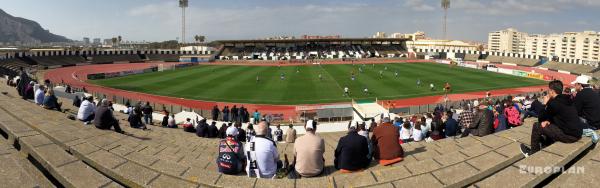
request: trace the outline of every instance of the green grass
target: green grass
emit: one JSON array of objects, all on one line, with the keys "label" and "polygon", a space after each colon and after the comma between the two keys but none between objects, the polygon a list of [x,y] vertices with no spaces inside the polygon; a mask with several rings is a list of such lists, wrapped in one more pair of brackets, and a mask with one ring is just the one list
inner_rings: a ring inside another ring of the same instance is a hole
[{"label": "green grass", "polygon": [[[452,85],[453,93],[459,93],[539,85],[544,84],[544,81],[488,72],[480,70],[458,67],[451,68],[447,65],[428,63],[402,63],[394,64],[362,65],[329,65],[315,66],[281,67],[206,65],[201,65],[185,69],[150,73],[109,79],[89,81],[96,84],[120,89],[166,96],[212,101],[243,103],[270,104],[308,104],[342,102],[347,102],[352,100],[395,99],[410,98],[443,94],[442,87],[447,81]],[[350,97],[343,97],[343,87],[350,87]],[[357,79],[353,82],[350,75],[353,70],[357,75]],[[379,71],[384,69],[388,67],[382,79],[379,75]],[[430,82],[436,86],[435,92],[429,89]],[[362,91],[366,86],[371,94],[365,95]],[[282,72],[286,75],[286,80],[279,80]],[[358,67],[363,67],[364,73],[359,74]],[[417,79],[421,80],[421,87],[416,86]],[[394,74],[395,70],[400,74],[397,78]],[[318,74],[322,74],[323,80],[319,79]],[[260,82],[255,82],[258,74]],[[301,73],[296,73],[298,68]]]}]

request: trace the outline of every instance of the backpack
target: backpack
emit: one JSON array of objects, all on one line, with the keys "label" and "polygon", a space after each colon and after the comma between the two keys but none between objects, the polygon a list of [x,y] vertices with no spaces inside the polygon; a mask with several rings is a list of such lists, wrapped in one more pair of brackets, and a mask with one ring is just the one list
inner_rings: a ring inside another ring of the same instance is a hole
[{"label": "backpack", "polygon": [[[220,173],[231,175],[235,175],[239,173],[241,168],[241,160],[236,151],[232,146],[227,143],[227,140],[221,140],[219,146],[219,152],[217,160],[217,166]],[[238,148],[238,150],[240,149],[238,144],[234,145],[234,146]]]},{"label": "backpack", "polygon": [[519,113],[517,109],[513,106],[511,107],[510,107],[505,110],[505,114],[507,117],[508,123],[512,125],[517,126],[521,125],[521,122]]}]

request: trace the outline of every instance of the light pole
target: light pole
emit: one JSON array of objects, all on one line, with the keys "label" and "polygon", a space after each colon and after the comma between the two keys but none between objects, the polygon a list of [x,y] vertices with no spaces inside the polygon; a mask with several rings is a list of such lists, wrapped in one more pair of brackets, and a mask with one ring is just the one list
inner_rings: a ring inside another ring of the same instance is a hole
[{"label": "light pole", "polygon": [[441,0],[441,6],[444,10],[444,14],[443,27],[443,33],[444,39],[447,39],[447,12],[450,7],[450,0]]},{"label": "light pole", "polygon": [[188,6],[189,1],[187,0],[179,0],[179,6],[182,10],[182,33],[181,40],[182,44],[185,44],[185,24],[186,26],[185,17],[186,17],[185,10]]}]

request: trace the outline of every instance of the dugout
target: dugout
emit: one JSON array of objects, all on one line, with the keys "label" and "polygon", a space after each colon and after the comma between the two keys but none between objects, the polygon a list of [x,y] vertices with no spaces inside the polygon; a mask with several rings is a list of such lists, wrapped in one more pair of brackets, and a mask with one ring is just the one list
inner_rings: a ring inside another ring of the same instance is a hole
[{"label": "dugout", "polygon": [[328,121],[328,122],[335,121],[345,121],[352,120],[353,114],[353,109],[352,105],[348,104],[341,104],[339,105],[327,105],[321,106],[321,108],[315,110],[316,112],[316,119],[321,122]]}]

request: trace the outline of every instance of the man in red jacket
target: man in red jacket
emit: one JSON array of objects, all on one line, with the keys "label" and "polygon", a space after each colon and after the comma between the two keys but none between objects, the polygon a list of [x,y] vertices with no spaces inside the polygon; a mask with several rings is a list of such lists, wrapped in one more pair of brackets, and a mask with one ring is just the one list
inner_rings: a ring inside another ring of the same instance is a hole
[{"label": "man in red jacket", "polygon": [[390,165],[402,161],[404,153],[402,148],[399,142],[399,131],[398,127],[392,125],[389,117],[384,117],[381,125],[374,128],[373,134],[371,138],[374,148],[374,158],[379,161],[380,164],[385,165]]}]

